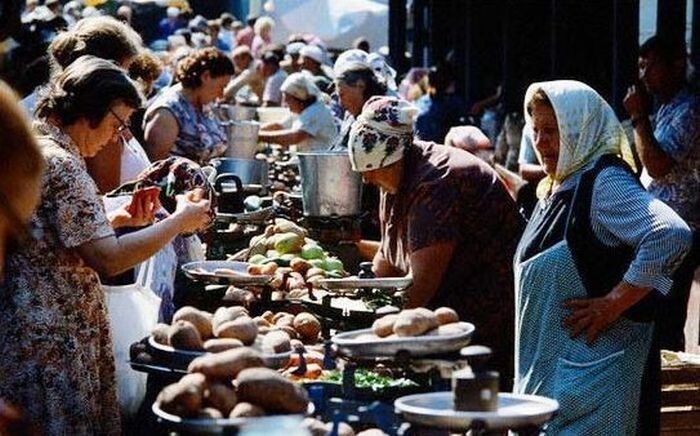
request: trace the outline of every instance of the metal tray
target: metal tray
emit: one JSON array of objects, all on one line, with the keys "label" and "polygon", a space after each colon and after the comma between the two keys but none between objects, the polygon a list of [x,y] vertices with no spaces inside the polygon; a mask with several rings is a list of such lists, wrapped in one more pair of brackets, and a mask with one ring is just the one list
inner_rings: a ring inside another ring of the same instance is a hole
[{"label": "metal tray", "polygon": [[547,422],[558,409],[560,404],[555,400],[540,396],[506,393],[498,393],[498,410],[490,412],[478,412],[458,411],[454,410],[454,395],[452,391],[412,395],[403,397],[396,400],[394,404],[396,411],[402,414],[407,421],[424,426],[457,431],[465,431],[474,426],[485,426],[486,429],[495,430],[516,429],[528,427],[540,427]]},{"label": "metal tray", "polygon": [[[179,350],[167,345],[160,344],[156,342],[153,336],[148,337],[148,344],[155,352],[155,357],[159,358],[163,364],[170,364],[172,369],[179,369],[186,370],[190,362],[196,358],[209,353],[202,351]],[[270,368],[277,369],[284,367],[289,361],[293,351],[288,352],[269,354],[261,353],[262,358],[265,365]],[[259,335],[259,339],[252,346],[259,351],[261,347],[261,339]]]},{"label": "metal tray", "polygon": [[[249,285],[257,285],[259,286],[267,284],[272,278],[272,276],[266,275],[259,275],[255,276],[247,274],[248,263],[236,261],[213,261],[200,261],[184,264],[181,268],[185,275],[191,279],[197,281],[214,284]],[[215,274],[214,271],[219,268],[226,268],[240,273],[240,275],[233,275]],[[199,268],[209,271],[207,273],[202,273],[195,270]]]},{"label": "metal tray", "polygon": [[370,278],[361,279],[356,277],[352,277],[333,279],[324,279],[319,281],[319,286],[329,290],[339,290],[364,288],[381,289],[394,289],[399,290],[407,288],[412,285],[413,281],[411,276],[407,276],[403,277],[392,277]]},{"label": "metal tray", "polygon": [[[303,418],[301,415],[275,415],[260,417],[230,418],[183,418],[166,412],[161,409],[157,401],[152,404],[152,412],[159,418],[167,423],[172,428],[182,431],[189,431],[199,433],[220,433],[227,429],[233,429],[240,428],[255,423],[256,425],[261,424],[268,424],[273,425],[278,428],[285,427],[290,423],[284,424],[288,420],[294,423],[300,423]],[[313,414],[315,409],[313,402],[309,401],[307,415]]]},{"label": "metal tray", "polygon": [[407,353],[410,357],[425,356],[433,354],[445,353],[458,350],[468,345],[475,330],[475,326],[471,323],[459,322],[465,327],[465,331],[459,334],[439,336],[433,335],[426,336],[404,337],[385,339],[378,338],[374,340],[364,339],[357,339],[360,335],[373,334],[372,328],[347,332],[336,335],[331,339],[337,346],[340,353],[346,356],[357,358],[390,357],[394,357],[398,354]]}]

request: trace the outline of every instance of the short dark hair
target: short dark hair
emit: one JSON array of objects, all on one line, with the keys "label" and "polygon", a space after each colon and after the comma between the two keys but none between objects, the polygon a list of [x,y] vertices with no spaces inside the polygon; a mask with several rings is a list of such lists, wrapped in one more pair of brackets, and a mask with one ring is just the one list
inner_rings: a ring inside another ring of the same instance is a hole
[{"label": "short dark hair", "polygon": [[132,28],[120,21],[108,16],[101,16],[81,19],[72,30],[61,33],[51,42],[48,50],[54,62],[61,69],[65,68],[81,56],[90,55],[117,62],[121,62],[125,59],[137,55],[142,47],[142,39]]},{"label": "short dark hair", "polygon": [[49,89],[47,94],[39,101],[36,111],[37,118],[44,118],[55,117],[63,125],[72,125],[81,118],[87,119],[93,127],[98,125],[104,118],[115,103],[122,102],[131,108],[138,109],[143,103],[143,99],[134,82],[128,77],[124,71],[109,61],[92,56],[83,56],[75,61],[58,75]]},{"label": "short dark hair", "polygon": [[194,51],[179,62],[177,67],[176,76],[176,80],[181,83],[183,87],[192,89],[202,85],[201,76],[205,71],[209,71],[212,78],[222,77],[221,76],[234,74],[234,65],[227,55],[215,48],[209,47]]},{"label": "short dark hair", "polygon": [[687,56],[685,40],[681,37],[671,37],[664,35],[654,35],[645,41],[639,48],[639,57],[648,57],[651,53],[656,54],[663,63],[668,66],[679,60],[685,60]]},{"label": "short dark hair", "polygon": [[356,66],[345,71],[336,78],[338,80],[347,84],[347,85],[354,86],[358,81],[362,81],[365,85],[364,94],[365,101],[371,97],[377,95],[385,95],[387,90],[386,84],[381,83],[372,69],[365,66]]}]

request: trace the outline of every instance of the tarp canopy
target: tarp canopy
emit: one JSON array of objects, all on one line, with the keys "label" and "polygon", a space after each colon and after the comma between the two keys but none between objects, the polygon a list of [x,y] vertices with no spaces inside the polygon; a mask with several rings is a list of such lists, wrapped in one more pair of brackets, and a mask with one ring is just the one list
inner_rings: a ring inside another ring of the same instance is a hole
[{"label": "tarp canopy", "polygon": [[389,9],[386,0],[272,0],[273,9],[266,12],[277,22],[272,35],[275,42],[286,42],[289,35],[296,33],[313,33],[324,41],[328,48],[344,49],[350,47],[354,39],[363,36],[368,40],[373,51],[387,44],[388,38],[388,19]]}]

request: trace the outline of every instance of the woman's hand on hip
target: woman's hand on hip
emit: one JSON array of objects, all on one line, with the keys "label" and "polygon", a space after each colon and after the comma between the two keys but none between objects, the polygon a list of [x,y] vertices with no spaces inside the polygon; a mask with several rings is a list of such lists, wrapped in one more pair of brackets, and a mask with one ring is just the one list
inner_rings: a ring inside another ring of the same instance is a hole
[{"label": "woman's hand on hip", "polygon": [[180,223],[182,233],[188,232],[194,232],[208,225],[210,221],[210,217],[209,212],[211,205],[209,200],[205,198],[203,189],[198,188],[181,195],[177,196],[177,206],[173,215]]},{"label": "woman's hand on hip", "polygon": [[603,297],[583,299],[574,299],[566,301],[563,306],[572,311],[570,315],[564,318],[563,325],[570,330],[571,337],[575,338],[585,331],[587,343],[592,344],[600,334],[607,330],[625,311],[643,298],[650,292],[651,288],[636,286],[622,281],[612,291]]}]

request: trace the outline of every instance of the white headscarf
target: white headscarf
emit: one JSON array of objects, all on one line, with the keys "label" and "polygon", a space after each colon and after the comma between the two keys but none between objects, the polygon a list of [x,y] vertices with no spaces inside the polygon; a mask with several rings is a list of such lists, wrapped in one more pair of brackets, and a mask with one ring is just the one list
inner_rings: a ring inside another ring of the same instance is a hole
[{"label": "white headscarf", "polygon": [[[557,167],[554,176],[546,176],[538,188],[538,193],[543,194],[549,191],[553,183],[560,183],[604,154],[618,154],[634,168],[634,161],[629,144],[623,129],[613,110],[605,100],[591,87],[581,82],[570,80],[558,80],[556,81],[534,83],[530,85],[526,93],[524,103],[524,112],[527,125],[532,126],[532,119],[527,109],[528,103],[540,88],[546,94],[553,107],[557,121],[559,133],[559,153]],[[538,158],[541,163],[541,157],[537,151]]]},{"label": "white headscarf", "polygon": [[336,60],[333,68],[334,74],[337,77],[342,75],[345,71],[358,66],[371,67],[367,59],[368,55],[365,51],[358,49],[350,49],[352,50],[347,50],[340,54]]},{"label": "white headscarf", "polygon": [[290,74],[285,80],[281,86],[281,90],[283,93],[287,93],[300,100],[305,101],[312,97],[318,97],[320,93],[319,89],[313,82],[310,75],[302,72]]},{"label": "white headscarf", "polygon": [[395,80],[397,73],[386,61],[386,60],[380,53],[372,53],[367,56],[367,62],[373,70],[386,84],[389,89],[394,90],[398,88]]},{"label": "white headscarf", "polygon": [[324,54],[322,49],[318,46],[309,44],[310,45],[306,45],[300,49],[299,53],[301,56],[309,58],[321,64],[325,63],[324,62]]}]

